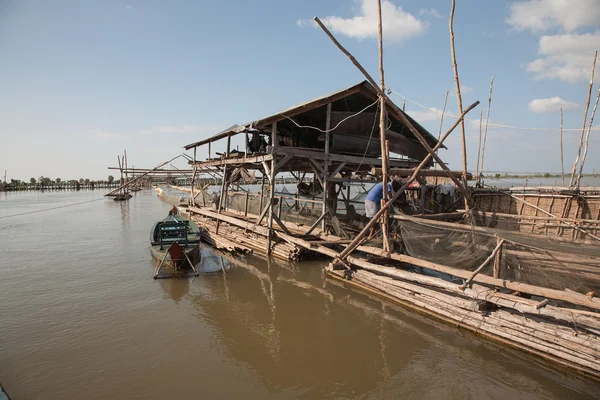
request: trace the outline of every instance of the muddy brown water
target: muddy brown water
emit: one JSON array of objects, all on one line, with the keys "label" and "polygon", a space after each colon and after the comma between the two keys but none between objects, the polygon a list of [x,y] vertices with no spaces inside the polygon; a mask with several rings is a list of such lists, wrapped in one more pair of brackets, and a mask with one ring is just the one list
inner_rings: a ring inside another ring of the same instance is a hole
[{"label": "muddy brown water", "polygon": [[[374,399],[544,399],[599,398],[600,384],[568,371],[555,369],[533,358],[325,280],[321,262],[286,264],[254,257],[233,260],[204,248],[199,278],[153,281],[148,238],[152,224],[166,215],[170,206],[158,200],[155,191],[139,191],[130,201],[119,203],[103,198],[100,191],[0,194],[0,381],[13,399],[172,399],[219,398],[330,399],[347,398]],[[82,204],[8,218],[4,216],[86,202]]]}]

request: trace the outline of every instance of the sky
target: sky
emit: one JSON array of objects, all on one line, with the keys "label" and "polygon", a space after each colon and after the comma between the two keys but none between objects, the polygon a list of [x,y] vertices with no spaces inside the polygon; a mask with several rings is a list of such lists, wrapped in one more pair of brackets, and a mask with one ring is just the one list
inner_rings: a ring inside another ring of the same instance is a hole
[{"label": "sky", "polygon": [[[65,179],[106,179],[117,155],[127,150],[130,167],[149,168],[182,152],[185,144],[198,141],[232,125],[255,120],[319,96],[360,82],[365,78],[311,21],[318,15],[340,41],[378,80],[376,0],[235,1],[75,0],[0,0],[0,176],[7,170],[7,180],[44,176]],[[479,99],[485,121],[490,82],[494,78],[484,165],[485,171],[560,172],[559,109],[564,108],[564,169],[569,171],[577,155],[594,51],[600,47],[600,0],[529,0],[515,1],[457,0],[454,21],[456,51],[464,108]],[[444,125],[448,129],[458,113],[450,53],[448,23],[451,0],[383,0],[385,79],[393,101],[400,106],[406,96],[406,111],[437,137],[446,91],[450,91]],[[475,171],[477,157],[480,107],[470,112],[466,125],[468,168]],[[460,130],[456,130],[445,142],[448,148],[439,154],[452,169],[461,169]],[[585,172],[600,171],[600,121],[591,132]],[[599,64],[589,110],[591,114],[600,81]]]}]

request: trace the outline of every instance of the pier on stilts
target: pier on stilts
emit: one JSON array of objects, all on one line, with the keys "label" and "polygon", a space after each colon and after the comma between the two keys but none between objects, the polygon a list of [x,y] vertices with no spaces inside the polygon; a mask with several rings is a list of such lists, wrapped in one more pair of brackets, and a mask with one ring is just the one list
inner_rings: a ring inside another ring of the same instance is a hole
[{"label": "pier on stilts", "polygon": [[[466,171],[465,135],[462,125],[463,170],[451,171],[438,154],[438,150],[478,102],[464,108],[459,102],[460,115],[448,131],[436,138],[389,99],[383,76],[380,18],[380,80],[379,85],[316,17],[315,22],[365,76],[366,81],[243,125],[235,125],[211,137],[185,146],[185,150],[194,150],[189,162],[192,173],[189,205],[181,210],[203,229],[202,240],[219,249],[234,253],[257,253],[293,262],[320,256],[331,260],[326,269],[327,276],[352,288],[371,293],[472,332],[516,348],[600,380],[600,247],[600,190],[590,188],[501,190],[483,187],[477,175],[477,186],[466,185],[473,178]],[[365,216],[364,201],[370,188],[381,181],[385,189],[391,180],[400,184],[382,200],[381,208],[372,219]],[[231,143],[241,137],[244,143],[242,152]],[[207,158],[198,157],[198,149],[206,152]],[[456,67],[457,98],[460,93]],[[218,141],[223,152],[214,151]],[[208,185],[219,190],[209,194]]]}]

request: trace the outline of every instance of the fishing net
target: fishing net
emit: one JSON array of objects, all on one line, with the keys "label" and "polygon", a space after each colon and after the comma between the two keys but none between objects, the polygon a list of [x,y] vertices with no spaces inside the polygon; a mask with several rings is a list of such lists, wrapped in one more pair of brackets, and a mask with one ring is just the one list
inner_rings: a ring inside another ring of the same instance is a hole
[{"label": "fishing net", "polygon": [[[407,254],[418,258],[464,270],[475,271],[492,252],[501,238],[505,239],[500,252],[499,278],[514,281],[561,290],[572,290],[582,293],[595,292],[600,294],[600,248],[596,246],[584,246],[580,244],[558,241],[552,237],[528,235],[519,232],[497,229],[483,229],[464,224],[457,227],[441,226],[426,220],[418,220],[414,218],[409,221],[397,221],[404,247]],[[494,259],[480,273],[493,276]]]}]

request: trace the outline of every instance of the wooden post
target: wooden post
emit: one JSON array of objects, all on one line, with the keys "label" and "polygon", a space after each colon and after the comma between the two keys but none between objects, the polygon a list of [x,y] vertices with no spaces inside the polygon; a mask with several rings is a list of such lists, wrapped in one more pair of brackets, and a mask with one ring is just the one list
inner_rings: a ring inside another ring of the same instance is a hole
[{"label": "wooden post", "polygon": [[280,220],[281,218],[283,202],[283,197],[280,196],[279,199],[278,206],[278,210],[277,215]]},{"label": "wooden post", "polygon": [[249,138],[249,136],[247,130],[245,133],[245,156],[248,156]]},{"label": "wooden post", "polygon": [[[226,184],[227,164],[226,164],[223,169],[223,175],[221,185],[221,190],[220,194],[218,207],[217,212],[217,214],[220,214],[222,209],[225,205],[227,189],[226,191]],[[217,220],[216,227],[216,234],[218,234],[220,222],[220,220]]]},{"label": "wooden post", "polygon": [[226,153],[226,157],[229,157],[230,154],[231,136],[229,133],[227,136],[227,144]]},{"label": "wooden post", "polygon": [[561,106],[560,111],[560,157],[561,167],[562,185],[564,188],[565,184],[564,166],[563,155],[563,111]]},{"label": "wooden post", "polygon": [[210,160],[211,158],[211,142],[209,142],[208,145],[208,156],[207,160]]},{"label": "wooden post", "polygon": [[[323,172],[323,185],[322,202],[323,200],[322,209],[322,215],[326,215],[327,211],[328,182],[329,153],[330,141],[330,134],[329,130],[331,129],[331,103],[328,103],[326,111],[325,140],[325,158]],[[327,218],[326,217],[321,220],[321,226],[322,232],[325,232],[326,226],[326,222]]]},{"label": "wooden post", "polygon": [[247,217],[248,212],[249,196],[249,192],[246,192],[245,196],[244,211],[244,216]]},{"label": "wooden post", "polygon": [[[269,171],[270,177],[270,187],[268,219],[268,226],[267,249],[267,255],[271,255],[272,251],[271,246],[272,248],[273,224],[273,206],[275,191],[275,175],[276,157],[273,157],[271,161],[271,167]],[[277,122],[272,123],[271,138],[271,144],[273,148],[272,152],[274,153],[277,137]]]},{"label": "wooden post", "polygon": [[502,245],[501,241],[504,240],[499,237],[497,237],[497,246],[498,250],[495,255],[493,271],[493,277],[495,278],[499,278],[500,276],[501,267],[502,259]]},{"label": "wooden post", "polygon": [[[383,206],[388,201],[388,192],[387,188],[388,178],[388,154],[386,136],[386,106],[385,85],[383,63],[383,42],[382,23],[381,0],[377,0],[378,10],[378,61],[380,80],[380,85],[381,93],[379,94],[380,106],[380,119],[379,123],[382,165],[382,178],[383,200]],[[383,215],[382,225],[383,239],[383,247],[385,251],[389,251],[388,225],[387,216],[387,211]]]},{"label": "wooden post", "polygon": [[[455,54],[454,34],[453,27],[453,20],[455,8],[455,0],[452,0],[449,22],[450,44],[452,61],[458,107],[459,115],[463,113],[462,100],[457,66]],[[466,142],[466,138],[464,121],[461,121],[461,134],[462,152],[463,174],[463,184],[467,186],[467,165]],[[466,211],[469,209],[469,205],[465,202]]]},{"label": "wooden post", "polygon": [[583,140],[587,118],[594,80],[594,75],[597,56],[597,49],[594,54],[592,66],[591,77],[588,91],[588,95],[584,113],[584,117],[581,132],[580,139],[577,156],[573,165],[571,174],[570,185],[571,189],[575,183],[575,178],[576,168],[578,164],[583,144]]}]

